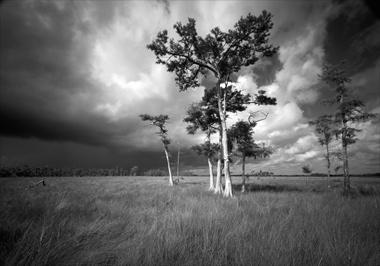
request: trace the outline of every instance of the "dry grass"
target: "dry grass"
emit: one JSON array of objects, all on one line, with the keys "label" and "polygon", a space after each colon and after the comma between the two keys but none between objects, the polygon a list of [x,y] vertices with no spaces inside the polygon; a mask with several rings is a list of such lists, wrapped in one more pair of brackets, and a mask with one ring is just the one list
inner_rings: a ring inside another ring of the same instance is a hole
[{"label": "dry grass", "polygon": [[[167,177],[95,177],[91,178],[47,178],[47,187],[24,188],[40,180],[26,178],[0,179],[0,265],[7,265],[380,265],[380,179],[352,179],[357,192],[355,198],[343,198],[339,189],[328,190],[325,179],[311,178],[307,184],[303,178],[251,178],[248,183],[248,192],[244,194],[237,192],[235,199],[227,199],[207,191],[207,177],[185,177],[177,187],[167,187]],[[339,180],[333,180],[332,185],[339,186]],[[241,180],[234,176],[234,184]]]}]

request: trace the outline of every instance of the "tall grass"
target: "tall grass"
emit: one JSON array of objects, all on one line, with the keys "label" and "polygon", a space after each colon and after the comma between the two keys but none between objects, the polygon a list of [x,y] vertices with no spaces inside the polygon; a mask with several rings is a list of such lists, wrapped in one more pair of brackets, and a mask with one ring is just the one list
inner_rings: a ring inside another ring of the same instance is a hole
[{"label": "tall grass", "polygon": [[360,193],[354,198],[343,198],[338,190],[322,190],[324,183],[305,184],[294,180],[287,185],[278,180],[276,185],[270,180],[251,181],[251,192],[238,195],[232,200],[207,192],[207,178],[186,178],[176,187],[167,187],[167,181],[160,177],[95,177],[91,178],[48,178],[46,187],[25,188],[32,179],[21,178],[13,179],[0,179],[0,265],[7,265],[380,265],[380,198],[377,183],[360,187],[365,193]]}]

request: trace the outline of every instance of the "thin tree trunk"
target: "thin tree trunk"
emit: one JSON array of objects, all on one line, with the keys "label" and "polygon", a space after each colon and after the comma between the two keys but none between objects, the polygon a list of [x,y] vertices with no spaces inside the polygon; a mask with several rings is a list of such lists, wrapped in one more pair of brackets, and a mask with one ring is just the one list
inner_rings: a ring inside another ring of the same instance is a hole
[{"label": "thin tree trunk", "polygon": [[180,141],[178,141],[178,149],[177,164],[177,182],[179,182],[179,167],[180,163],[179,165],[180,159]]},{"label": "thin tree trunk", "polygon": [[223,189],[221,183],[221,169],[222,151],[222,137],[221,128],[219,131],[219,148],[218,153],[217,170],[217,174],[215,188],[214,192],[218,194],[223,192]]},{"label": "thin tree trunk", "polygon": [[[343,184],[343,193],[347,195],[349,193],[350,187],[350,182],[348,164],[347,144],[347,126],[345,118],[345,114],[343,114],[342,117],[342,140],[343,166],[343,173],[344,177]],[[344,101],[344,97],[341,97],[341,103],[345,102]]]},{"label": "thin tree trunk", "polygon": [[242,159],[242,185],[241,192],[245,192],[246,188],[245,187],[246,178],[245,173],[245,156],[243,156]]},{"label": "thin tree trunk", "polygon": [[214,180],[213,171],[213,166],[211,160],[210,156],[209,158],[208,156],[208,161],[210,176],[210,185],[208,190],[212,191],[215,190]]},{"label": "thin tree trunk", "polygon": [[[350,186],[349,173],[348,164],[347,145],[347,125],[345,117],[345,113],[342,113],[341,117],[342,121],[342,140],[343,166],[343,174],[344,178],[343,183],[343,192],[346,196],[349,192]],[[344,102],[344,95],[342,95],[340,101],[342,105]]]},{"label": "thin tree trunk", "polygon": [[170,162],[169,157],[169,153],[168,149],[166,145],[164,145],[164,149],[167,161],[168,166],[169,178],[169,186],[173,186],[174,184],[172,175],[171,170]]},{"label": "thin tree trunk", "polygon": [[348,160],[347,149],[347,145],[344,145],[343,143],[343,164],[344,182],[344,193],[347,194],[349,193],[350,187],[350,178],[349,173]]},{"label": "thin tree trunk", "polygon": [[326,154],[327,166],[328,173],[327,180],[328,185],[329,187],[330,179],[330,166],[331,168],[330,159],[330,155],[328,142],[326,139],[326,144],[327,156]]}]

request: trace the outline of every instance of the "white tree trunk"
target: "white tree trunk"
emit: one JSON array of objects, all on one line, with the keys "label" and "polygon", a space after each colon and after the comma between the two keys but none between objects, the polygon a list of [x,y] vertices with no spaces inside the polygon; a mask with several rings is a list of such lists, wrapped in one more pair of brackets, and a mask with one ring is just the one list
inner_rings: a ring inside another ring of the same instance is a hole
[{"label": "white tree trunk", "polygon": [[222,92],[219,81],[217,84],[218,96],[218,106],[219,114],[221,119],[222,137],[223,154],[224,162],[225,185],[223,196],[228,197],[232,197],[233,195],[232,188],[232,184],[230,175],[229,162],[228,154],[227,137],[226,111],[226,100],[224,96],[223,103],[223,107],[222,104]]},{"label": "white tree trunk", "polygon": [[220,131],[219,134],[219,148],[220,146],[218,153],[217,170],[217,174],[215,188],[214,192],[217,194],[219,193],[223,193],[223,190],[221,182],[221,163],[222,153],[221,149],[222,145],[222,135]]},{"label": "white tree trunk", "polygon": [[164,149],[167,161],[168,166],[169,178],[169,186],[173,186],[174,184],[172,175],[171,170],[169,157],[169,153],[167,148],[164,144]]},{"label": "white tree trunk", "polygon": [[215,190],[214,180],[213,171],[213,166],[211,160],[211,158],[208,158],[208,162],[210,175],[210,185],[208,190],[212,191]]},{"label": "white tree trunk", "polygon": [[245,192],[246,189],[245,184],[246,180],[245,171],[245,157],[243,154],[242,161],[242,185],[241,192]]},{"label": "white tree trunk", "polygon": [[178,141],[178,148],[177,163],[177,183],[179,183],[179,176],[180,160],[180,141]]}]

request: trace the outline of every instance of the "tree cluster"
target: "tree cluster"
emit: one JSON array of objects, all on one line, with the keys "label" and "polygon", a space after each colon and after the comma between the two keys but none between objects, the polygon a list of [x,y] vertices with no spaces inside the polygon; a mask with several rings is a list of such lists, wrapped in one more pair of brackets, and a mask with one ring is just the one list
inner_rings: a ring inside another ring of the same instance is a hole
[{"label": "tree cluster", "polygon": [[[353,94],[353,89],[348,85],[352,82],[344,68],[344,61],[336,65],[326,65],[323,69],[322,74],[318,75],[320,80],[333,87],[334,96],[322,102],[325,105],[327,105],[335,111],[330,114],[323,115],[314,121],[308,123],[314,126],[317,133],[321,135],[319,144],[326,147],[326,155],[325,157],[327,162],[328,176],[329,178],[331,164],[330,159],[332,154],[343,163],[335,168],[336,173],[341,167],[343,171],[343,190],[345,195],[349,194],[351,189],[348,159],[348,146],[355,144],[358,140],[355,133],[362,131],[357,128],[356,122],[366,122],[377,115],[366,111],[364,102]],[[340,150],[331,153],[329,146],[334,139],[334,135],[336,140],[340,140]]]},{"label": "tree cluster", "polygon": [[[146,47],[153,51],[159,64],[165,65],[168,71],[175,73],[175,81],[181,92],[191,88],[196,88],[200,86],[199,77],[211,75],[216,79],[214,88],[205,92],[204,98],[200,104],[195,104],[190,108],[189,121],[192,125],[188,127],[188,132],[192,134],[199,129],[206,132],[206,142],[204,148],[209,150],[204,152],[194,147],[195,151],[208,157],[210,169],[210,182],[212,178],[210,155],[217,151],[218,156],[218,167],[216,185],[216,193],[222,192],[220,181],[221,162],[223,166],[225,181],[223,195],[232,197],[232,185],[230,173],[230,155],[227,132],[228,130],[226,120],[229,112],[236,112],[240,109],[245,110],[248,103],[260,104],[276,104],[276,99],[267,97],[264,90],[259,91],[255,97],[244,95],[230,87],[232,73],[237,73],[240,69],[254,64],[262,57],[269,57],[275,54],[279,48],[269,44],[269,33],[273,26],[271,13],[263,11],[258,17],[248,14],[246,18],[241,17],[234,27],[225,33],[216,27],[205,37],[198,36],[195,20],[190,18],[185,26],[181,22],[175,23],[174,28],[179,37],[177,41],[168,37],[168,31],[164,30],[158,33],[156,39]],[[209,143],[209,136],[217,131],[219,134],[219,141],[217,150]],[[211,189],[213,184],[209,184]]]},{"label": "tree cluster", "polygon": [[[214,86],[205,89],[201,100],[190,105],[183,120],[189,124],[186,128],[188,134],[196,134],[198,130],[205,133],[205,142],[191,147],[194,152],[207,158],[210,174],[210,184],[209,189],[228,197],[233,195],[230,168],[230,163],[238,158],[242,166],[242,190],[245,190],[245,168],[246,158],[262,159],[270,156],[274,152],[273,148],[261,143],[256,143],[253,138],[254,130],[259,121],[266,119],[268,114],[260,111],[251,112],[247,120],[241,120],[230,127],[227,126],[227,120],[231,113],[244,112],[250,104],[259,105],[276,105],[276,98],[268,97],[265,90],[259,90],[255,95],[245,94],[240,90],[232,85],[233,76],[243,68],[255,64],[259,59],[275,55],[279,48],[269,44],[270,31],[273,26],[271,14],[265,10],[258,16],[249,15],[240,18],[233,28],[225,32],[217,27],[211,30],[209,34],[204,37],[198,35],[196,28],[196,20],[189,18],[187,25],[179,22],[173,26],[179,38],[169,38],[167,29],[159,32],[154,40],[146,47],[156,55],[156,63],[164,65],[168,71],[174,73],[176,84],[181,92],[191,88],[196,90],[200,85],[200,78],[212,78]],[[353,126],[354,122],[367,120],[375,116],[364,110],[364,103],[353,96],[347,85],[350,81],[344,70],[339,66],[326,66],[319,77],[324,82],[335,85],[335,97],[325,102],[331,105],[337,105],[335,113],[322,116],[315,121],[311,121],[310,125],[315,126],[317,133],[321,135],[319,142],[322,146],[326,146],[328,174],[330,176],[330,158],[332,154],[329,148],[334,136],[341,139],[342,150],[338,157],[343,161],[344,183],[344,190],[348,189],[350,185],[348,169],[347,147],[357,141],[355,135],[359,130]],[[153,116],[144,113],[140,118],[159,128],[158,134],[161,138],[168,164],[169,177],[169,185],[174,184],[170,168],[170,155],[168,147],[170,143],[165,125],[169,117],[165,115]],[[218,140],[215,144],[211,140],[212,134],[218,134]],[[214,181],[213,170],[215,161],[217,165],[216,178]],[[222,170],[224,174],[224,185],[222,185]]]}]

